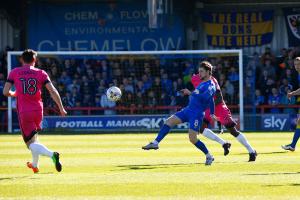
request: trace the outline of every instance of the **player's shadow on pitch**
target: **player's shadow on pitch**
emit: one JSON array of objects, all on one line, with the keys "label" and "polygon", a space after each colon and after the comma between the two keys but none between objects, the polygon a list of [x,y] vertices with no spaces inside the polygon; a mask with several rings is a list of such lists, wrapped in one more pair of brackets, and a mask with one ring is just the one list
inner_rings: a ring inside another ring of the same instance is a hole
[{"label": "player's shadow on pitch", "polygon": [[[176,164],[163,164],[145,165],[119,165],[115,167],[120,168],[116,171],[123,170],[139,170],[156,169],[166,168],[183,167],[188,167],[190,166],[202,164],[203,163],[180,163]],[[111,170],[114,171],[116,170]]]},{"label": "player's shadow on pitch", "polygon": [[0,182],[2,181],[9,180],[13,180],[28,179],[39,179],[39,177],[34,175],[43,174],[55,174],[52,172],[43,172],[45,173],[31,174],[33,175],[22,176],[6,177],[4,177],[0,178]]},{"label": "player's shadow on pitch", "polygon": [[40,172],[37,174],[55,174],[52,172]]},{"label": "player's shadow on pitch", "polygon": [[294,184],[289,184],[289,186],[300,186],[300,184],[296,183],[292,183]]},{"label": "player's shadow on pitch", "polygon": [[15,180],[27,178],[31,177],[29,176],[16,176],[14,177],[4,177],[0,178],[0,181],[11,180]]},{"label": "player's shadow on pitch", "polygon": [[287,186],[300,186],[300,184],[296,183],[291,183],[293,184],[289,184],[285,185],[286,184],[274,185],[269,184],[267,185],[262,185],[265,187],[274,187]]},{"label": "player's shadow on pitch", "polygon": [[249,174],[245,174],[243,175],[256,176],[260,176],[275,175],[287,175],[300,174],[300,172],[285,172],[279,173],[281,172],[277,172],[273,173],[261,173]]},{"label": "player's shadow on pitch", "polygon": [[[146,165],[121,165],[115,166],[119,169],[117,170],[110,170],[112,171],[129,170],[141,170],[154,169],[171,168],[189,167],[196,166],[204,166],[204,163],[175,163],[173,164],[156,164],[150,165],[152,164]],[[214,162],[217,163],[223,163],[227,164],[236,163],[238,162],[234,161],[232,162]]]},{"label": "player's shadow on pitch", "polygon": [[[262,155],[273,154],[281,154],[288,153],[288,151],[278,151],[274,152],[258,152],[258,155]],[[238,155],[247,155],[250,153],[237,153],[239,154],[235,154]]]}]

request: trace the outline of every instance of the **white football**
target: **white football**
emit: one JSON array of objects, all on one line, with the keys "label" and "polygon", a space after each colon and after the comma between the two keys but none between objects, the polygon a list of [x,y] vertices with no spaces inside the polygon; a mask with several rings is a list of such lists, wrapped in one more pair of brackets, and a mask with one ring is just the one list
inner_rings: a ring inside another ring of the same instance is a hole
[{"label": "white football", "polygon": [[115,102],[121,99],[122,94],[121,90],[117,87],[115,86],[113,86],[109,88],[108,89],[106,93],[108,99],[112,101],[116,101]]}]

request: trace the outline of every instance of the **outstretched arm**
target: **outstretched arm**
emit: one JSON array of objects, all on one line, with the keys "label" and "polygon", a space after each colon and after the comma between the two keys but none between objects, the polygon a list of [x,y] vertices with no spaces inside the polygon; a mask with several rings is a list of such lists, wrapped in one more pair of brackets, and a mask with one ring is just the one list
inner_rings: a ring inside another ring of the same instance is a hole
[{"label": "outstretched arm", "polygon": [[50,94],[52,98],[55,102],[59,108],[60,112],[61,117],[62,116],[65,116],[67,113],[64,108],[62,104],[61,98],[57,90],[53,85],[51,82],[49,82],[45,85]]},{"label": "outstretched arm", "polygon": [[191,95],[192,92],[189,90],[185,88],[186,89],[181,89],[180,92],[181,92],[185,95]]},{"label": "outstretched arm", "polygon": [[214,101],[215,101],[215,105],[217,105],[223,102],[223,98],[222,94],[220,90],[216,90],[215,97],[216,97]]},{"label": "outstretched arm", "polygon": [[211,118],[216,121],[219,121],[219,118],[215,116],[215,107],[214,98],[212,97],[209,105],[210,113]]},{"label": "outstretched arm", "polygon": [[16,92],[12,91],[11,92],[12,83],[8,82],[6,82],[4,87],[3,90],[3,95],[7,97],[16,97]]},{"label": "outstretched arm", "polygon": [[298,89],[287,94],[287,97],[290,98],[293,96],[295,96],[300,95],[300,88],[298,88]]},{"label": "outstretched arm", "polygon": [[211,115],[214,115],[215,111],[215,105],[213,97],[212,97],[209,104],[210,112]]}]

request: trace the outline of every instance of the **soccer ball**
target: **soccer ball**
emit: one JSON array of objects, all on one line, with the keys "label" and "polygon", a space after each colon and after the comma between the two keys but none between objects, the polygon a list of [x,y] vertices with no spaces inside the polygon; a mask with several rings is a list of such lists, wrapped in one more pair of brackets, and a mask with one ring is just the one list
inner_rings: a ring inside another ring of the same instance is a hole
[{"label": "soccer ball", "polygon": [[108,89],[106,93],[107,97],[110,101],[114,101],[115,102],[121,99],[122,94],[121,90],[117,87],[115,86],[113,86],[109,88]]}]

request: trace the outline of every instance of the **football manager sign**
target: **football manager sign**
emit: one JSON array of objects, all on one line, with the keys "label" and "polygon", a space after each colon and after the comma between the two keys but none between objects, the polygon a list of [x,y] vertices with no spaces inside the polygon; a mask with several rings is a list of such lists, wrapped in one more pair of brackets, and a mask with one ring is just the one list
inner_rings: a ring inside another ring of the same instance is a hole
[{"label": "football manager sign", "polygon": [[[122,132],[131,131],[147,131],[159,130],[163,123],[164,123],[168,116],[162,115],[121,115],[107,116],[103,115],[101,116],[69,116],[65,117],[51,116],[45,116],[43,119],[43,129],[50,131],[56,130],[58,131],[62,130],[77,131],[85,130],[90,131],[118,131]],[[188,128],[188,124],[186,123],[175,126],[173,130],[184,130]]]},{"label": "football manager sign", "polygon": [[208,46],[218,47],[233,48],[259,46],[270,43],[272,41],[273,33],[273,11],[257,11],[253,12],[228,12],[224,13],[206,12],[202,14],[204,24],[204,28],[207,35]]}]

